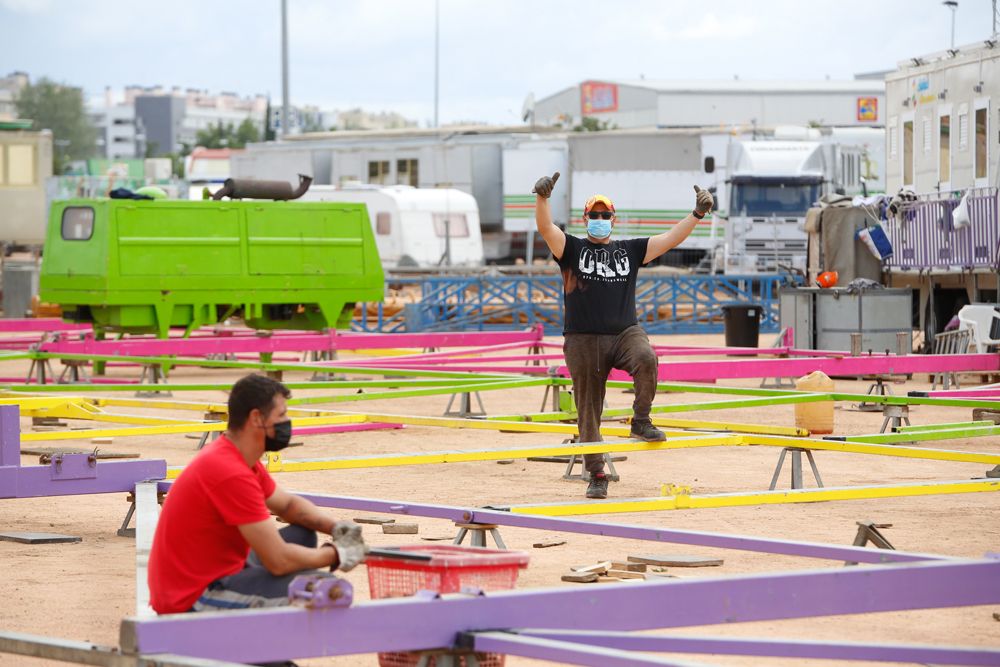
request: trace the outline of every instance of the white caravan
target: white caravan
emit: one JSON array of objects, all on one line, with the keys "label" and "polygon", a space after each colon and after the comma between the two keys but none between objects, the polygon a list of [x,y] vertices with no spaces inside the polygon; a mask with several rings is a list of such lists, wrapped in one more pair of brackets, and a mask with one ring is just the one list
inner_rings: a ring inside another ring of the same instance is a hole
[{"label": "white caravan", "polygon": [[299,201],[335,201],[366,204],[383,266],[393,268],[398,267],[481,266],[485,263],[477,201],[470,195],[455,189],[417,188],[406,186],[367,186],[362,184],[343,186],[313,185]]}]

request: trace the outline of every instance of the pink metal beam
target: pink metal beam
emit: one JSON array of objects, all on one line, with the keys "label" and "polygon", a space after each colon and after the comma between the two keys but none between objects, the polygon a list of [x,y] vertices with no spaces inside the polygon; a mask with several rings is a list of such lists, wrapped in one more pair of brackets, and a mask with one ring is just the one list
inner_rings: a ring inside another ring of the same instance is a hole
[{"label": "pink metal beam", "polygon": [[271,335],[208,335],[185,338],[156,339],[152,338],[131,338],[99,341],[88,335],[81,340],[69,340],[63,337],[59,340],[41,343],[39,351],[57,354],[97,354],[131,356],[163,356],[172,355],[195,357],[217,354],[296,352],[364,349],[409,348],[474,347],[487,345],[536,343],[542,339],[541,326],[521,331],[493,332],[387,334],[357,334],[336,332],[316,333],[275,333]]},{"label": "pink metal beam", "polygon": [[65,322],[58,318],[21,318],[17,319],[0,319],[0,333],[27,332],[79,331],[90,331],[92,327],[88,324],[73,323]]}]

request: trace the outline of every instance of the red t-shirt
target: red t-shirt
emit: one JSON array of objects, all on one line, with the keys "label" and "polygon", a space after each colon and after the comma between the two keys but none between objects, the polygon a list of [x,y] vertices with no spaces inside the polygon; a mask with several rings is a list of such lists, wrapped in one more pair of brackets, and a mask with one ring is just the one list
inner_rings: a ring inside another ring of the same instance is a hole
[{"label": "red t-shirt", "polygon": [[250,469],[235,445],[224,434],[210,444],[189,463],[170,489],[160,514],[149,559],[148,576],[152,607],[158,614],[188,612],[210,582],[241,571],[250,549],[237,526],[267,520],[271,515],[264,502],[275,490],[276,484],[259,460]]}]

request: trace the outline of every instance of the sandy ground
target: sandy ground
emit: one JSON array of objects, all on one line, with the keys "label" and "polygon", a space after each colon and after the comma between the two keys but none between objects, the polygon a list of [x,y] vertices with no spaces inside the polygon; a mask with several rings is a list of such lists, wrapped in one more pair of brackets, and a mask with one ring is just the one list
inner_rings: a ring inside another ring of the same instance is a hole
[{"label": "sandy ground", "polygon": [[[0,504],[0,525],[3,529],[66,533],[84,538],[80,544],[32,546],[0,541],[0,629],[117,645],[120,619],[135,612],[135,540],[115,536],[127,508],[124,493],[5,501]],[[971,557],[1000,549],[1000,495],[992,493],[788,505],[621,514],[587,517],[594,520],[850,545],[856,531],[855,521],[869,519],[894,525],[885,533],[898,549]],[[469,506],[583,501],[584,483],[561,480],[564,465],[520,460],[506,466],[491,462],[276,475],[279,485],[292,490]],[[684,633],[877,642],[920,642],[1000,647],[1000,624],[991,617],[1000,607],[977,607],[683,629]],[[736,574],[841,566],[825,561],[549,532],[502,528],[507,547],[528,551],[531,565],[521,573],[518,588],[582,585],[561,583],[560,576],[571,566],[642,553],[684,553],[725,558],[722,568],[671,571],[681,577],[716,577]],[[627,462],[617,463],[623,481],[610,485],[612,498],[657,496],[663,483],[690,485],[693,494],[766,490],[779,453],[775,448],[754,447],[629,453]],[[402,430],[311,436],[286,454],[290,458],[490,448],[559,443],[563,436],[409,427]],[[883,484],[982,477],[988,466],[821,452],[815,455],[826,486]],[[185,464],[195,453],[196,440],[179,435],[119,439],[106,450],[140,452],[144,458],[164,458],[172,465]],[[317,406],[355,411],[440,416],[448,400],[445,396]],[[794,424],[794,407],[778,407],[677,414],[683,417],[783,425]],[[543,388],[483,394],[486,409],[494,415],[540,410]],[[846,403],[836,410],[837,434],[877,433],[882,415],[855,411]],[[914,425],[970,420],[970,409],[917,407],[910,411]],[[687,660],[724,665],[792,665],[790,660],[686,655]],[[171,375],[174,382],[234,380],[240,373],[180,368]],[[930,443],[928,447],[1000,453],[997,438]],[[455,528],[446,521],[416,518],[422,537],[454,535]],[[382,534],[376,526],[365,526],[366,540],[378,546],[428,542]],[[299,661],[305,665],[373,665],[376,659],[371,655]],[[721,344],[721,336],[658,336],[655,343]],[[367,576],[363,567],[347,575],[360,599],[367,599]],[[664,394],[657,404],[707,400],[702,394]],[[926,376],[892,386],[896,394],[927,387]],[[616,389],[607,395],[611,407],[629,407],[632,396]],[[178,395],[177,399],[224,401],[222,391]],[[57,664],[0,654],[0,665]],[[868,383],[838,380],[837,390],[865,392]],[[563,546],[534,550],[533,542],[557,538],[567,541]],[[114,368],[112,376],[135,377],[137,369]],[[537,661],[509,658],[508,666],[539,665]],[[3,375],[18,375],[27,370],[10,362]],[[330,395],[330,391],[296,391],[295,396]],[[157,414],[191,417],[197,413],[161,412]],[[37,464],[36,457],[23,456],[22,465]],[[753,380],[729,386],[758,386]],[[33,428],[26,418],[21,430]]]}]

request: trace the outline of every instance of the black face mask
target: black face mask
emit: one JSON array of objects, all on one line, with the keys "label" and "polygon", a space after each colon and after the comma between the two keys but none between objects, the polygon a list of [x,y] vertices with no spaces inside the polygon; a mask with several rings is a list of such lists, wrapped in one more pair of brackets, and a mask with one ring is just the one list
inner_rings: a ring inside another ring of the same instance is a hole
[{"label": "black face mask", "polygon": [[274,437],[265,434],[265,451],[274,452],[282,450],[288,446],[291,439],[292,432],[291,420],[274,423]]}]

